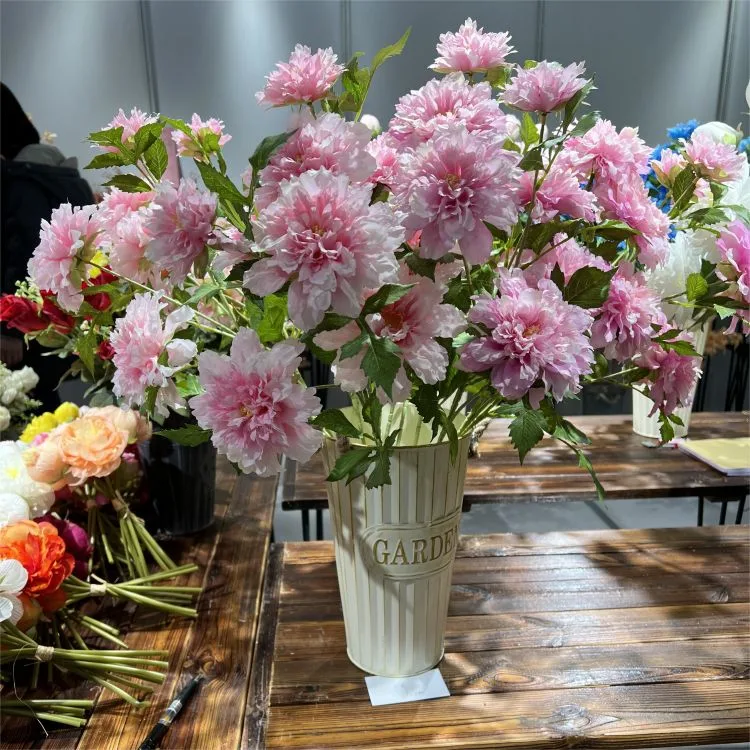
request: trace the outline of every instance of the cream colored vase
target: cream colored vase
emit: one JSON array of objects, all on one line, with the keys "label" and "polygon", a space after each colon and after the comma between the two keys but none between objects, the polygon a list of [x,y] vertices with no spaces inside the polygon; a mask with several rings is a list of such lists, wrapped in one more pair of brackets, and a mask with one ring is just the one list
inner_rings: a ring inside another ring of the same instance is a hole
[{"label": "cream colored vase", "polygon": [[[403,421],[398,413],[392,423],[402,429],[390,463],[391,485],[366,490],[362,477],[346,485],[345,481],[327,484],[330,514],[335,536],[336,565],[344,618],[349,660],[368,673],[392,677],[414,675],[434,667],[441,660],[452,573],[458,537],[469,443],[469,436],[460,441],[457,459],[452,464],[448,442],[431,444],[431,431],[422,423],[411,404],[397,406],[397,412],[406,409]],[[330,472],[345,446],[326,438],[322,451],[326,472]]]},{"label": "cream colored vase", "polygon": [[[644,393],[644,389],[640,386],[634,386],[632,397],[633,409],[633,432],[644,437],[660,440],[660,428],[658,418],[658,412],[650,417],[649,414],[654,406],[653,401]],[[673,424],[676,439],[687,436],[693,406],[689,407],[677,407],[675,413],[681,420],[684,426]],[[708,333],[711,326],[711,321],[695,333],[695,350],[702,355],[705,349]],[[691,403],[697,388],[697,382],[692,394]]]}]

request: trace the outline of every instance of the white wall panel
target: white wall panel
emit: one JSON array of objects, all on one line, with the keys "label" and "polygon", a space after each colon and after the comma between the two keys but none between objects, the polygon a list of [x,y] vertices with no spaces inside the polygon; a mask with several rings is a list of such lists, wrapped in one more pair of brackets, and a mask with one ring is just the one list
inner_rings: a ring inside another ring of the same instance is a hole
[{"label": "white wall panel", "polygon": [[115,2],[63,0],[33,2],[1,2],[0,19],[2,28],[1,65],[2,80],[10,87],[33,120],[40,133],[46,130],[59,134],[56,144],[67,156],[78,156],[81,167],[90,160],[92,153],[84,139],[88,133],[107,124],[120,106],[128,109],[135,105],[148,110],[149,100],[138,2],[131,0]]}]

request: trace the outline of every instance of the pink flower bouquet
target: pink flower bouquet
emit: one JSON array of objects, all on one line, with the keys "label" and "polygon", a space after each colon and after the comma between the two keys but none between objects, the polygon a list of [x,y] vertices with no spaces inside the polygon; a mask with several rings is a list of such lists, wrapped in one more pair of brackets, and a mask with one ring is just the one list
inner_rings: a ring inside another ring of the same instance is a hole
[{"label": "pink flower bouquet", "polygon": [[[301,45],[271,73],[257,99],[263,107],[291,107],[290,130],[263,139],[238,184],[228,174],[221,147],[230,139],[221,120],[194,115],[190,122],[122,110],[106,129],[89,135],[100,152],[88,166],[120,168],[101,204],[77,210],[62,206],[43,227],[23,294],[39,302],[51,298],[76,321],[67,333],[54,332],[55,347],[79,354],[78,372],[111,388],[118,399],[161,421],[173,410],[193,420],[189,426],[163,433],[190,445],[209,440],[243,472],[276,473],[284,455],[304,462],[318,449],[325,431],[357,442],[365,447],[342,456],[329,479],[365,477],[368,488],[390,483],[388,457],[401,438],[399,422],[383,404],[404,403],[453,447],[488,417],[511,417],[510,435],[522,458],[547,433],[567,443],[594,475],[581,447],[588,440],[558,413],[557,404],[578,394],[584,384],[608,379],[626,386],[643,385],[660,414],[663,439],[671,438],[675,406],[685,405],[700,368],[689,336],[670,326],[643,274],[666,259],[671,224],[690,211],[692,226],[710,229],[721,213],[722,183],[741,168],[737,157],[700,138],[654,169],[673,208],[667,214],[652,202],[644,182],[651,152],[633,127],[620,128],[586,108],[591,85],[583,63],[534,62],[513,65],[509,33],[486,33],[469,18],[457,33],[442,34],[433,70],[442,76],[401,97],[388,128],[376,138],[359,122],[376,69],[403,49],[407,36],[376,54],[368,68],[356,56],[344,66],[330,49],[314,52]],[[706,262],[692,288],[672,297],[682,305],[735,310],[738,318],[747,319],[747,227],[742,216],[722,234],[720,267]],[[322,409],[314,390],[305,385],[298,370],[305,347],[334,366],[334,382],[351,396],[353,410]],[[108,439],[72,463],[45,463],[52,478],[73,485],[108,470],[120,447]],[[194,160],[204,184],[185,179],[175,186],[162,181],[167,157],[159,134],[169,124],[180,153]],[[43,338],[49,331],[32,330],[27,336]]]}]

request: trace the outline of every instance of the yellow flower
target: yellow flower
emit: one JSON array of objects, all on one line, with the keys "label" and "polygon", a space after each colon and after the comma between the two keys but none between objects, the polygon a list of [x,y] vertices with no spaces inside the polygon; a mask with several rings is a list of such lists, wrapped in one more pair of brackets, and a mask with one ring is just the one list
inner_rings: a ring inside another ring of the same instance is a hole
[{"label": "yellow flower", "polygon": [[43,433],[50,432],[58,426],[58,420],[52,412],[46,412],[33,418],[21,434],[20,439],[23,442],[28,443],[32,442],[34,438]]},{"label": "yellow flower", "polygon": [[71,402],[64,402],[54,410],[54,416],[59,424],[69,422],[77,418],[79,414],[79,409],[77,405]]},{"label": "yellow flower", "polygon": [[[109,262],[107,257],[101,250],[97,250],[91,259],[92,262],[105,267]],[[101,269],[95,266],[91,266],[88,270],[88,275],[89,279],[94,279],[101,275]]]}]

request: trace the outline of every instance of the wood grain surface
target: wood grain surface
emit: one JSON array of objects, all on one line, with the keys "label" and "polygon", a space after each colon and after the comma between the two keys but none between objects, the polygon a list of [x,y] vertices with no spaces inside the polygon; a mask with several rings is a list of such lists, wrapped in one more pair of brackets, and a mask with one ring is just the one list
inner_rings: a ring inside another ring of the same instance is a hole
[{"label": "wood grain surface", "polygon": [[331,542],[273,545],[247,715],[255,718],[245,746],[252,748],[494,748],[545,750],[555,748],[645,748],[739,742],[750,740],[750,591],[750,535],[745,527],[600,531],[464,537],[458,550],[446,637],[446,656],[439,666],[452,695],[445,699],[373,708],[368,701],[362,671],[348,662],[335,573]]},{"label": "wood grain surface", "polygon": [[180,686],[201,669],[207,678],[162,742],[161,748],[234,749],[240,747],[254,644],[257,631],[276,492],[276,479],[238,478],[227,462],[222,462],[218,465],[216,517],[212,527],[198,534],[173,541],[167,549],[179,562],[196,562],[201,569],[183,582],[187,585],[201,585],[205,588],[198,602],[198,620],[172,619],[140,611],[134,618],[120,609],[114,622],[124,630],[124,639],[131,649],[168,649],[170,666],[165,683],[155,691],[147,708],[135,709],[87,684],[65,695],[98,699],[97,709],[84,730],[54,729],[47,738],[39,724],[32,721],[3,721],[0,731],[2,749],[39,748],[46,750],[131,750],[138,747]]},{"label": "wood grain surface", "polygon": [[[571,421],[591,438],[592,444],[585,451],[594,466],[610,500],[659,497],[692,497],[701,494],[717,497],[738,497],[748,491],[748,477],[726,477],[705,464],[673,448],[655,448],[654,442],[633,434],[631,415],[570,417]],[[497,420],[488,427],[479,443],[480,456],[469,460],[466,479],[464,511],[476,503],[548,502],[598,499],[590,476],[578,466],[575,458],[567,447],[547,437],[528,454],[522,467],[508,438],[508,420]],[[284,476],[282,507],[286,510],[327,507],[324,473],[321,458],[317,455],[303,466],[287,461]],[[737,437],[750,435],[750,414],[743,412],[711,413],[705,412],[692,415],[689,438]]]}]

